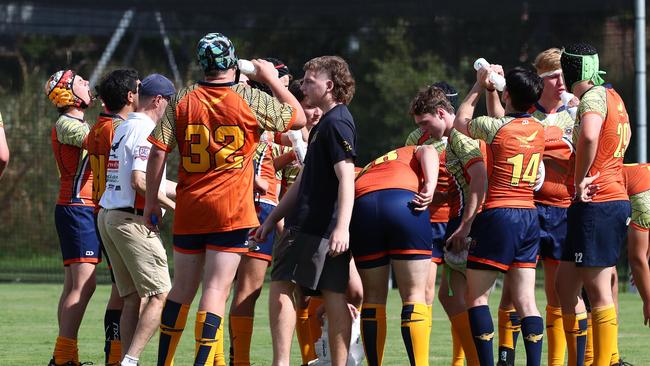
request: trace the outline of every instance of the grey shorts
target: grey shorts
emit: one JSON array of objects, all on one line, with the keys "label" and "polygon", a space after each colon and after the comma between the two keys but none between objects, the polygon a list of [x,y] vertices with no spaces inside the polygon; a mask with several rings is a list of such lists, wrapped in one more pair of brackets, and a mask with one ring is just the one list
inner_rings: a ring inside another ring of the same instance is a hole
[{"label": "grey shorts", "polygon": [[329,240],[318,236],[302,233],[287,229],[275,245],[273,251],[273,264],[271,275],[271,281],[291,281],[304,288],[312,290],[326,290],[339,293],[345,293],[349,280],[349,271],[350,255],[349,251],[335,257],[328,256]]}]

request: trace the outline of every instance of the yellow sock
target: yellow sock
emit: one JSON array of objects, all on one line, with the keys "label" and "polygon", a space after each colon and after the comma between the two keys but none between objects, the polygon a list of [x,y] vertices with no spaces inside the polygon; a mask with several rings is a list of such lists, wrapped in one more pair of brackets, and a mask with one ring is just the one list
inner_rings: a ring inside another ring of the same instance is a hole
[{"label": "yellow sock", "polygon": [[429,332],[431,331],[432,327],[432,305],[427,305],[427,312],[429,320],[428,323],[429,328]]},{"label": "yellow sock", "polygon": [[514,337],[513,332],[515,331],[516,325],[513,325],[510,314],[516,311],[512,309],[505,310],[507,309],[498,308],[498,338],[499,347],[505,347],[511,349],[515,349]]},{"label": "yellow sock", "polygon": [[311,296],[308,306],[309,316],[309,323],[310,333],[312,338],[311,342],[311,346],[313,349],[313,345],[321,336],[321,332],[322,332],[320,319],[318,318],[317,313],[318,308],[323,304],[323,300],[321,297],[317,297]]},{"label": "yellow sock", "polygon": [[[610,366],[614,365],[618,365],[620,361],[620,356],[618,346],[618,337],[615,337],[614,340],[613,345],[613,349],[611,358],[610,362]],[[618,313],[617,316],[618,318]]]},{"label": "yellow sock", "polygon": [[587,340],[587,313],[581,313],[577,314],[562,314],[563,327],[567,346],[568,365],[574,365],[579,364],[578,360],[584,360],[584,351]]},{"label": "yellow sock", "polygon": [[316,357],[311,332],[309,318],[309,307],[305,308],[298,308],[296,311],[296,333],[302,360],[302,364],[306,364],[310,361],[316,359]]},{"label": "yellow sock", "polygon": [[58,336],[56,340],[55,349],[54,347],[53,357],[56,364],[64,364],[68,362],[79,363],[78,356],[77,340],[60,336]]},{"label": "yellow sock", "polygon": [[452,361],[451,366],[465,366],[465,355],[459,335],[452,325],[451,327],[452,343]]},{"label": "yellow sock", "polygon": [[560,366],[564,365],[564,357],[566,349],[566,341],[563,324],[561,308],[548,305],[546,307],[546,325],[548,348],[548,366]]},{"label": "yellow sock", "polygon": [[458,340],[461,345],[464,354],[467,360],[467,366],[479,366],[479,361],[478,356],[472,335],[467,310],[450,318],[453,331],[458,336]]},{"label": "yellow sock", "polygon": [[[174,366],[174,356],[181,337],[186,324],[190,305],[176,303],[168,299],[165,303],[161,317],[159,345],[158,352],[158,364],[162,364],[165,366]],[[116,357],[120,357],[120,352],[118,352]],[[117,359],[117,364],[121,361]]]},{"label": "yellow sock", "polygon": [[229,319],[230,339],[230,365],[250,365],[250,348],[253,329],[254,319],[253,317],[236,316],[230,315]]},{"label": "yellow sock", "polygon": [[383,360],[385,342],[387,325],[386,324],[386,308],[385,304],[369,304],[363,303],[361,313],[361,334],[367,362],[369,366],[377,366],[382,364]]},{"label": "yellow sock", "polygon": [[121,361],[121,341],[119,340],[112,340],[110,341],[109,350],[109,354],[107,362],[107,364],[111,365],[112,364],[118,365]]},{"label": "yellow sock", "polygon": [[222,323],[217,330],[216,337],[216,343],[215,348],[214,361],[213,366],[226,366],[224,348],[224,326]]},{"label": "yellow sock", "polygon": [[593,326],[592,322],[591,313],[588,313],[587,324],[587,334],[585,351],[584,362],[584,366],[592,366],[594,360],[593,343]]},{"label": "yellow sock", "polygon": [[614,344],[616,340],[618,327],[616,311],[614,305],[604,307],[592,308],[593,339],[594,359],[593,366],[609,366],[613,352]]},{"label": "yellow sock", "polygon": [[215,314],[203,311],[198,311],[197,313],[195,327],[195,355],[194,366],[213,366],[215,358],[215,354],[217,342],[217,332],[221,324],[221,317]]},{"label": "yellow sock", "polygon": [[426,304],[420,303],[404,303],[402,308],[401,319],[401,330],[402,336],[411,365],[422,366],[428,366],[429,350],[429,342],[430,336],[429,332],[428,319],[432,316],[427,313],[427,308]]}]

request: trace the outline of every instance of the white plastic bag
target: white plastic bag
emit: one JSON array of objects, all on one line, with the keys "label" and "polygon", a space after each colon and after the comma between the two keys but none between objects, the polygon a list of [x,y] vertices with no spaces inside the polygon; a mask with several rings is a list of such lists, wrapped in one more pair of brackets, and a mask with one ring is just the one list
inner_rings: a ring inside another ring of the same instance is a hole
[{"label": "white plastic bag", "polygon": [[[365,358],[361,336],[360,325],[360,316],[358,316],[352,321],[351,339],[348,358],[346,366],[360,366]],[[309,366],[331,366],[331,357],[328,339],[328,325],[327,318],[325,315],[324,317],[321,337],[315,343],[315,352],[318,357],[318,360]]]}]

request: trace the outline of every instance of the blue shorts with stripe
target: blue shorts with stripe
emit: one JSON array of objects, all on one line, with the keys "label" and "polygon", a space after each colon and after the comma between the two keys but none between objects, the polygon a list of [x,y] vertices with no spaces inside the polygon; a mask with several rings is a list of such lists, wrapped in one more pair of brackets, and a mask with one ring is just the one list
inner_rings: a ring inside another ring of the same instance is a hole
[{"label": "blue shorts with stripe", "polygon": [[567,213],[568,209],[563,207],[552,206],[536,203],[538,215],[540,232],[540,258],[546,261],[559,262],[562,257],[562,249],[565,245],[567,234]]},{"label": "blue shorts with stripe", "polygon": [[574,262],[577,267],[610,267],[616,264],[620,254],[620,250],[625,241],[631,213],[630,201],[624,200],[617,201],[597,202],[575,202],[568,208],[568,233],[565,248],[562,253],[562,260]]},{"label": "blue shorts with stripe", "polygon": [[472,225],[472,237],[475,243],[469,249],[467,265],[467,269],[486,269],[507,272],[510,267],[531,268],[536,268],[540,234],[537,210],[533,208],[491,208],[478,214]]},{"label": "blue shorts with stripe", "polygon": [[432,249],[432,229],[430,224],[428,211],[416,211],[412,209],[411,201],[413,200],[415,193],[407,190],[399,189],[388,189],[371,192],[359,197],[355,201],[350,228],[350,247],[356,263],[359,268],[372,268],[387,265],[391,259],[409,260],[424,259],[430,259]]},{"label": "blue shorts with stripe", "polygon": [[101,262],[101,252],[95,222],[94,207],[86,206],[76,206],[56,205],[55,210],[55,223],[59,240],[64,265],[67,266],[73,263],[91,263],[95,264]]},{"label": "blue shorts with stripe", "polygon": [[[244,254],[249,257],[261,259],[271,263],[272,257],[273,245],[275,237],[275,229],[268,234],[266,241],[259,243]],[[259,202],[256,206],[257,215],[261,226],[264,222],[271,212],[276,206],[265,202]],[[249,242],[254,242],[253,238],[256,232],[256,229],[250,231],[248,238]]]},{"label": "blue shorts with stripe", "polygon": [[432,250],[431,261],[435,263],[439,264],[443,262],[444,254],[444,248],[446,241],[446,234],[448,223],[442,222],[430,222],[433,237],[432,244]]},{"label": "blue shorts with stripe", "polygon": [[250,229],[239,229],[231,231],[211,233],[201,234],[191,234],[173,235],[173,246],[175,251],[186,254],[199,254],[203,253],[207,250],[212,250],[225,252],[242,253],[248,252],[247,240]]}]

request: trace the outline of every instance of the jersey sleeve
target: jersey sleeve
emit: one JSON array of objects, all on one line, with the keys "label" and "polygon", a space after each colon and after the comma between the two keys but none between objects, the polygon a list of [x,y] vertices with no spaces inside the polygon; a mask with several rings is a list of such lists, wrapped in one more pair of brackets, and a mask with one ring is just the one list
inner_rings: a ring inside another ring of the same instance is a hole
[{"label": "jersey sleeve", "polygon": [[464,135],[461,133],[454,130],[454,134],[450,140],[450,148],[457,157],[459,158],[460,162],[464,169],[468,169],[473,164],[480,161],[483,161],[483,158],[480,147],[480,142]]},{"label": "jersey sleeve", "polygon": [[82,148],[86,138],[90,130],[88,124],[69,118],[60,118],[56,124],[56,132],[58,141],[62,144],[70,145]]},{"label": "jersey sleeve", "polygon": [[132,166],[132,170],[136,170],[146,172],[146,169],[149,155],[152,145],[147,138],[149,132],[145,130],[138,132],[136,137],[133,141],[131,148],[132,157],[133,161]]},{"label": "jersey sleeve", "polygon": [[405,146],[418,145],[419,145],[418,142],[423,135],[423,131],[419,128],[417,128],[409,134],[405,142]]},{"label": "jersey sleeve", "polygon": [[329,141],[327,145],[329,149],[330,157],[334,164],[346,159],[354,159],[356,157],[355,144],[355,134],[354,127],[347,121],[342,121],[338,123],[331,123],[326,135]]},{"label": "jersey sleeve", "polygon": [[488,142],[486,143],[491,143],[499,129],[504,123],[503,119],[499,119],[487,116],[481,116],[471,120],[468,125],[468,130],[471,137],[475,139],[479,139]]},{"label": "jersey sleeve", "polygon": [[177,143],[176,138],[176,107],[178,102],[175,96],[167,107],[163,116],[160,121],[153,130],[148,138],[148,141],[168,153],[174,149]]},{"label": "jersey sleeve", "polygon": [[246,85],[238,84],[232,87],[246,102],[250,107],[254,114],[260,128],[267,131],[278,131],[282,132],[288,130],[296,119],[296,110],[290,104],[281,102],[277,99],[258,89],[254,89]]},{"label": "jersey sleeve", "polygon": [[607,114],[607,95],[605,87],[595,87],[585,92],[580,101],[577,114],[581,119],[583,115],[589,113],[596,113],[604,120]]}]

